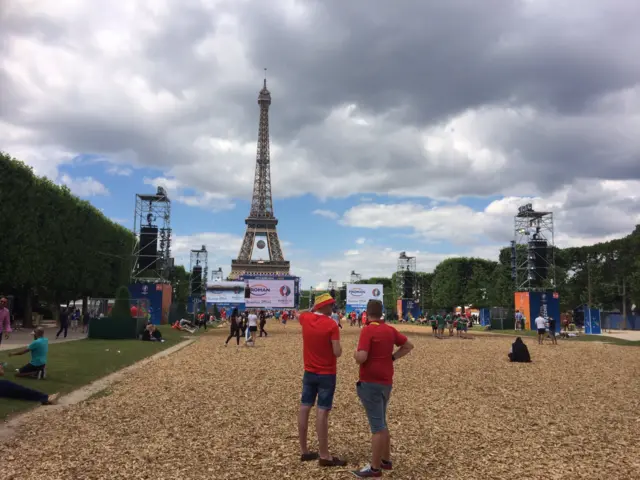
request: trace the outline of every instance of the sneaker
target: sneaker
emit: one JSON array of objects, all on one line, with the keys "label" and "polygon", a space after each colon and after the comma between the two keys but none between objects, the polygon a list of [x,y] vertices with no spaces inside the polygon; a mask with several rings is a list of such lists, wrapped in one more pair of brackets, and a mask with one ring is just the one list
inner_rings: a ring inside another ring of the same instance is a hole
[{"label": "sneaker", "polygon": [[381,463],[381,469],[384,470],[390,471],[394,468],[393,467],[392,461],[388,461],[382,460]]},{"label": "sneaker", "polygon": [[43,370],[39,370],[37,374],[37,379],[42,380],[42,379],[46,379],[46,369],[41,369]]},{"label": "sneaker", "polygon": [[377,478],[382,477],[382,470],[373,470],[370,465],[367,465],[360,470],[351,471],[353,475],[359,478]]}]

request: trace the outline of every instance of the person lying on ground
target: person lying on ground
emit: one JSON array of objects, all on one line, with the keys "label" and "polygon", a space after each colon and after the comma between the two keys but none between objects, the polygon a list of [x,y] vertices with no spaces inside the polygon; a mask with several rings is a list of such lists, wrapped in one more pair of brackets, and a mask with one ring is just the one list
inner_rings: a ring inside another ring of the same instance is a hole
[{"label": "person lying on ground", "polygon": [[172,328],[183,331],[186,331],[190,333],[194,333],[196,331],[196,327],[189,321],[185,319],[181,319],[180,321],[176,321],[172,327]]},{"label": "person lying on ground", "polygon": [[[36,401],[41,403],[44,405],[52,405],[56,403],[60,395],[58,392],[51,395],[26,387],[4,379],[0,378],[0,398],[8,398],[29,401]],[[0,377],[4,376],[4,368],[0,364]]]},{"label": "person lying on ground", "polygon": [[29,344],[25,349],[15,352],[9,353],[9,356],[17,356],[29,353],[31,354],[31,361],[16,371],[16,376],[21,377],[34,377],[42,379],[46,376],[45,370],[47,361],[48,347],[48,339],[44,337],[44,327],[37,327],[32,333],[34,337],[34,341]]},{"label": "person lying on ground", "polygon": [[145,329],[142,334],[142,341],[158,341],[163,342],[162,334],[153,324],[149,324]]},{"label": "person lying on ground", "polygon": [[521,338],[522,337],[517,337],[511,347],[508,357],[511,362],[518,362],[524,363],[531,362],[530,354],[528,348],[524,343]]},{"label": "person lying on ground", "polygon": [[[51,395],[32,389],[28,388],[5,379],[0,378],[0,398],[7,398],[20,400],[40,402],[44,405],[52,405],[56,403],[60,395],[58,392]],[[0,364],[0,377],[4,375],[4,369]]]}]

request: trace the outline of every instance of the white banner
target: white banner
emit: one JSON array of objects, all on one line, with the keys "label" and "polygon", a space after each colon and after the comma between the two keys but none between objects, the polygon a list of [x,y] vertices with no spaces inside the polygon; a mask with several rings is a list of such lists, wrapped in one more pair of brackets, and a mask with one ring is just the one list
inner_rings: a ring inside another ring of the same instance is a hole
[{"label": "white banner", "polygon": [[245,304],[247,308],[294,308],[294,280],[268,280],[248,279],[246,282],[250,289],[250,298],[245,298]]},{"label": "white banner", "polygon": [[214,283],[207,285],[206,296],[206,302],[210,304],[213,303],[245,303],[245,282],[214,282]]},{"label": "white banner", "polygon": [[383,285],[379,284],[347,284],[347,293],[346,302],[348,307],[362,309],[366,308],[368,301],[372,299],[383,301]]}]

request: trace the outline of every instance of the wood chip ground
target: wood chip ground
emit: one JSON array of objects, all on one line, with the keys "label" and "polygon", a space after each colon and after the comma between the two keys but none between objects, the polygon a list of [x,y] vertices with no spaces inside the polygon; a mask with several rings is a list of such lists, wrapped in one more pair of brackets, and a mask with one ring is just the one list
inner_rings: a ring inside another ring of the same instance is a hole
[{"label": "wood chip ground", "polygon": [[[42,406],[15,437],[0,447],[0,478],[7,480],[144,479],[170,480],[225,479],[327,479],[348,478],[348,471],[368,462],[370,449],[367,421],[355,393],[358,369],[351,358],[360,330],[346,326],[343,331],[344,356],[339,360],[339,378],[330,428],[331,452],[349,459],[349,469],[323,470],[314,463],[299,463],[296,419],[301,385],[302,363],[300,329],[296,324],[284,327],[271,323],[269,338],[259,338],[255,348],[223,347],[226,328],[215,331],[169,357],[157,360],[132,373],[104,394],[82,403],[49,412]],[[559,346],[539,345],[527,338],[534,364],[508,364],[506,357],[512,338],[479,336],[475,340],[433,339],[428,328],[407,328],[417,348],[410,356],[398,362],[389,415],[395,471],[384,476],[397,479],[640,479],[640,348],[580,342],[560,342]],[[317,447],[312,423],[310,434],[312,446]],[[46,381],[36,384],[46,388]]]}]

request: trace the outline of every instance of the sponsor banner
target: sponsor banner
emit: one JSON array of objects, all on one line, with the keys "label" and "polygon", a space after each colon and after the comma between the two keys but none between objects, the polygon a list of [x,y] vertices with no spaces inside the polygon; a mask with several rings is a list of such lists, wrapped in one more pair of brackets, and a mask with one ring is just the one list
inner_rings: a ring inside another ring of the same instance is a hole
[{"label": "sponsor banner", "polygon": [[383,285],[379,284],[347,284],[347,291],[346,304],[353,310],[365,310],[368,302],[371,299],[383,301]]},{"label": "sponsor banner", "polygon": [[247,308],[294,308],[295,294],[294,296],[295,280],[271,280],[249,279],[245,281],[249,289],[250,294],[248,298],[245,297],[245,304]]},{"label": "sponsor banner", "polygon": [[237,304],[245,302],[245,282],[230,282],[217,282],[207,285],[206,294],[206,300],[207,304]]}]

